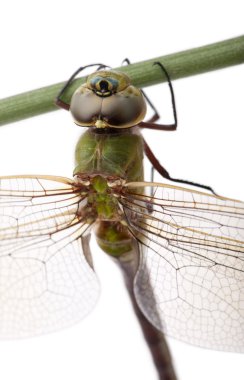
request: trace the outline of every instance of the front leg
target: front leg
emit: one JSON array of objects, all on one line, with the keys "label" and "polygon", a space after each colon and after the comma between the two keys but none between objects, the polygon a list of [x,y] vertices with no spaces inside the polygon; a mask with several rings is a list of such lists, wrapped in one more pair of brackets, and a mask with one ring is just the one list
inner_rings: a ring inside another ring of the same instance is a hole
[{"label": "front leg", "polygon": [[159,174],[163,176],[166,179],[175,182],[194,186],[210,191],[215,195],[217,195],[213,189],[210,186],[204,185],[190,181],[186,180],[179,179],[171,177],[167,170],[162,166],[144,139],[144,150],[147,157],[151,163],[153,168],[157,170]]},{"label": "front leg", "polygon": [[172,83],[169,75],[166,69],[162,64],[161,62],[155,62],[154,65],[158,65],[164,73],[167,79],[171,95],[172,108],[173,112],[174,119],[174,123],[169,125],[161,124],[154,123],[154,121],[158,120],[159,116],[155,118],[156,114],[150,119],[148,121],[139,123],[138,127],[157,130],[170,131],[175,131],[177,128],[178,121],[177,120],[177,115],[175,99]]}]

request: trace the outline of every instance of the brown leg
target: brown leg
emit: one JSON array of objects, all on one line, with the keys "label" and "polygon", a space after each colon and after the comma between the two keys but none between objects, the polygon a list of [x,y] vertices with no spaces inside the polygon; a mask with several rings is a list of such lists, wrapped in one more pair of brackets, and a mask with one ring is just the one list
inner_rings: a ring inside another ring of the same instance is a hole
[{"label": "brown leg", "polygon": [[55,104],[59,107],[64,109],[68,111],[69,111],[70,107],[71,106],[67,103],[61,100],[60,97],[57,97],[55,100]]},{"label": "brown leg", "polygon": [[157,159],[148,145],[144,139],[144,149],[145,153],[152,165],[158,172],[161,175],[165,178],[172,181],[179,183],[195,186],[212,192],[215,195],[217,195],[211,187],[209,186],[204,185],[189,181],[186,180],[178,179],[171,177],[167,170],[163,167]]},{"label": "brown leg", "polygon": [[177,129],[177,125],[173,124],[166,125],[153,123],[149,122],[140,122],[137,126],[141,128],[146,128],[154,130],[167,131],[175,131]]},{"label": "brown leg", "polygon": [[172,109],[173,109],[174,123],[172,124],[167,125],[161,124],[155,124],[154,121],[156,120],[150,120],[146,122],[140,122],[138,126],[142,128],[146,128],[158,130],[171,131],[175,131],[177,128],[177,122],[178,124],[177,117],[175,98],[173,88],[170,77],[165,67],[163,66],[161,62],[155,62],[154,65],[158,65],[164,73],[167,79],[171,95]]}]

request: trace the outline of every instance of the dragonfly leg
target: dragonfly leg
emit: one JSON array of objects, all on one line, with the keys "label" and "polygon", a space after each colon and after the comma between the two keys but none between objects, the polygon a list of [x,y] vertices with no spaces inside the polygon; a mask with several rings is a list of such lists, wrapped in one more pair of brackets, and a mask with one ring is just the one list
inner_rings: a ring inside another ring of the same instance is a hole
[{"label": "dragonfly leg", "polygon": [[[156,108],[144,91],[144,90],[141,89],[141,93],[142,92],[144,97],[151,108],[153,112],[153,113],[152,117],[148,120],[145,122],[149,123],[152,123],[156,121],[160,118],[160,116]],[[128,58],[125,58],[122,62],[122,66],[124,62],[125,63],[128,65],[132,64]]]},{"label": "dragonfly leg", "polygon": [[164,73],[165,77],[166,76],[170,91],[171,95],[172,108],[173,112],[174,119],[174,123],[172,124],[164,125],[166,124],[158,124],[153,122],[156,120],[151,120],[144,122],[139,123],[138,126],[142,128],[146,128],[158,130],[171,131],[175,131],[177,128],[178,121],[177,120],[177,115],[175,99],[174,92],[171,80],[169,75],[166,69],[162,63],[160,62],[154,62],[154,65],[158,65]]},{"label": "dragonfly leg", "polygon": [[62,100],[61,101],[61,97],[67,89],[71,83],[78,74],[85,69],[89,67],[98,66],[98,70],[109,66],[102,64],[98,63],[96,64],[92,64],[84,66],[79,67],[72,75],[61,89],[58,94],[56,98],[55,103],[57,106],[62,108],[66,110],[69,110],[70,106],[71,105],[67,103]]},{"label": "dragonfly leg", "polygon": [[144,139],[144,150],[147,157],[151,163],[154,169],[156,169],[160,175],[162,175],[164,178],[174,182],[190,185],[204,189],[210,191],[215,195],[217,195],[213,189],[209,186],[201,184],[186,180],[179,179],[171,177],[167,170],[161,165],[148,145]]}]

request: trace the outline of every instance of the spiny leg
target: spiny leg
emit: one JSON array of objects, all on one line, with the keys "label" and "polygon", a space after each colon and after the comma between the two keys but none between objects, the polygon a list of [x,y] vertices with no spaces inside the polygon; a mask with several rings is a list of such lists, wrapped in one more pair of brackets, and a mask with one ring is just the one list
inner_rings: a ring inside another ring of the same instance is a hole
[{"label": "spiny leg", "polygon": [[152,121],[144,122],[139,123],[138,126],[142,128],[146,128],[158,130],[171,131],[175,131],[177,128],[177,123],[178,125],[176,106],[174,92],[171,80],[169,75],[166,69],[162,63],[160,62],[154,62],[153,66],[154,65],[158,65],[164,73],[167,79],[171,95],[172,108],[173,112],[174,119],[174,123],[172,124],[167,125],[154,123]]},{"label": "spiny leg", "polygon": [[[152,165],[154,169],[156,169],[160,175],[162,175],[164,178],[174,182],[190,185],[204,189],[210,191],[215,195],[217,195],[214,190],[210,186],[204,185],[190,181],[186,180],[179,179],[171,177],[167,170],[163,167],[157,159],[152,151],[144,139],[144,149],[145,153]],[[152,175],[155,174],[153,170]]]}]

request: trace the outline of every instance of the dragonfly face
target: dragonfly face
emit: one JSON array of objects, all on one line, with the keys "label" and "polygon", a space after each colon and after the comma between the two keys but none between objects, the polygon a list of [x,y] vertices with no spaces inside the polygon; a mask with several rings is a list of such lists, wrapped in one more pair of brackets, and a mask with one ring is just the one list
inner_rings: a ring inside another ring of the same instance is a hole
[{"label": "dragonfly face", "polygon": [[116,128],[127,128],[137,124],[144,119],[146,111],[146,106],[142,92],[131,84],[129,78],[125,74],[112,71],[99,71],[88,76],[86,83],[78,88],[71,100],[70,110],[74,119],[76,124],[83,126],[95,126],[98,128],[105,128],[109,127]]}]

